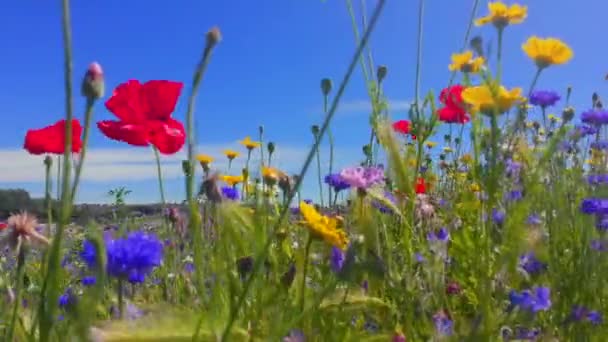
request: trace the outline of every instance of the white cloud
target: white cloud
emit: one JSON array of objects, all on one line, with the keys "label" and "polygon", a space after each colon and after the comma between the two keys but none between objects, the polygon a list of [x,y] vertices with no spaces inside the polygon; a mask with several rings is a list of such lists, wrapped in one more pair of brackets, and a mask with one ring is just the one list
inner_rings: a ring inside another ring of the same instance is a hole
[{"label": "white cloud", "polygon": [[[337,112],[344,114],[351,114],[368,113],[372,111],[371,101],[368,99],[360,99],[358,100],[344,101],[339,104]],[[388,100],[389,110],[394,112],[397,111],[408,111],[413,101],[407,100]]]}]

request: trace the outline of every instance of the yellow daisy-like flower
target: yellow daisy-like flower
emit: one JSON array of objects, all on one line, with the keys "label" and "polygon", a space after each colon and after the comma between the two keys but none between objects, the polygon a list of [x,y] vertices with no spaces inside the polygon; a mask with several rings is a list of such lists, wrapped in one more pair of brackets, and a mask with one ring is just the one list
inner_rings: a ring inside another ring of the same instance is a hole
[{"label": "yellow daisy-like flower", "polygon": [[472,184],[471,184],[469,188],[471,192],[480,192],[481,190],[481,188],[479,184],[475,183],[474,183]]},{"label": "yellow daisy-like flower", "polygon": [[432,148],[436,146],[438,144],[435,142],[431,141],[427,141],[426,140],[425,145],[427,148]]},{"label": "yellow daisy-like flower", "polygon": [[447,154],[448,153],[454,152],[452,151],[454,150],[450,147],[444,147],[443,150],[443,152]]},{"label": "yellow daisy-like flower", "polygon": [[567,44],[556,38],[540,38],[536,36],[531,36],[522,46],[522,48],[527,55],[535,62],[538,67],[542,69],[555,64],[566,64],[573,56],[573,52]]},{"label": "yellow daisy-like flower", "polygon": [[263,165],[261,172],[262,172],[262,176],[264,179],[266,183],[273,183],[277,181],[281,178],[286,176],[286,174],[280,170],[272,167],[264,166]]},{"label": "yellow daisy-like flower", "polygon": [[468,87],[462,93],[463,101],[467,103],[471,106],[470,111],[472,113],[480,112],[487,115],[501,114],[509,110],[509,109],[523,100],[521,95],[523,89],[519,88],[514,88],[508,91],[505,87],[501,86],[496,89],[495,94],[487,84],[478,86]]},{"label": "yellow daisy-like flower", "polygon": [[243,140],[239,142],[241,145],[245,146],[248,150],[252,150],[261,146],[261,143],[256,141],[250,140],[252,139],[248,136],[246,136]]},{"label": "yellow daisy-like flower", "polygon": [[467,154],[462,155],[461,160],[463,163],[468,164],[472,162],[473,161],[473,157],[472,155],[467,153]]},{"label": "yellow daisy-like flower", "polygon": [[540,128],[538,131],[538,133],[540,136],[544,136],[545,135],[545,131],[544,128]]},{"label": "yellow daisy-like flower", "polygon": [[561,119],[557,117],[557,116],[553,114],[549,114],[548,117],[548,118],[551,122],[556,123],[561,121]]},{"label": "yellow daisy-like flower", "polygon": [[239,152],[229,149],[227,149],[223,151],[224,155],[230,160],[232,160],[239,156],[240,154]]},{"label": "yellow daisy-like flower", "polygon": [[339,228],[340,220],[336,218],[324,216],[315,210],[314,206],[310,205],[303,201],[300,204],[300,211],[303,217],[306,222],[306,226],[311,234],[317,238],[321,239],[333,246],[345,250],[348,244],[348,239],[345,232]]},{"label": "yellow daisy-like flower", "polygon": [[525,124],[527,128],[534,128],[534,122],[532,121],[526,121]]},{"label": "yellow daisy-like flower", "polygon": [[479,57],[473,58],[473,51],[464,51],[466,52],[452,54],[451,58],[452,62],[448,67],[450,71],[459,71],[467,73],[477,73],[483,65],[485,61],[483,57]]},{"label": "yellow daisy-like flower", "polygon": [[212,156],[204,154],[198,154],[196,157],[197,160],[202,164],[209,164],[213,162],[214,160],[214,158]]},{"label": "yellow daisy-like flower", "polygon": [[244,181],[244,179],[242,175],[237,175],[239,176],[233,175],[222,175],[220,178],[221,180],[230,186],[234,187],[235,186],[240,183]]},{"label": "yellow daisy-like flower", "polygon": [[488,3],[489,14],[475,20],[475,25],[478,26],[485,25],[491,23],[498,29],[502,29],[510,24],[517,24],[522,23],[527,16],[527,6],[523,6],[516,4],[509,6],[500,1]]}]

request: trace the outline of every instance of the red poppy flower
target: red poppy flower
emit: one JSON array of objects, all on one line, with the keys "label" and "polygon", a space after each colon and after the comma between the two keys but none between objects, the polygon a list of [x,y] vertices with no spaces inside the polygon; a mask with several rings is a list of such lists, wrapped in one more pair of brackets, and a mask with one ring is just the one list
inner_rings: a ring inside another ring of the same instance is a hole
[{"label": "red poppy flower", "polygon": [[411,129],[411,123],[407,120],[401,120],[394,122],[392,125],[394,131],[398,133],[405,134],[409,134]]},{"label": "red poppy flower", "polygon": [[[53,125],[38,129],[28,130],[25,137],[24,148],[30,153],[35,155],[46,154],[64,154],[65,138],[65,120],[61,120]],[[72,153],[79,153],[82,148],[81,133],[82,135],[82,127],[79,121],[73,118],[72,123]]]},{"label": "red poppy flower", "polygon": [[418,178],[417,181],[415,188],[416,195],[417,194],[425,194],[426,192],[426,184],[424,178]]},{"label": "red poppy flower", "polygon": [[183,83],[160,80],[154,80],[142,84],[136,80],[129,80],[128,82],[121,84],[115,89],[113,94],[105,103],[107,109],[117,116],[119,121],[109,120],[101,121],[96,124],[102,133],[111,139],[124,142],[136,146],[147,146],[151,144],[164,154],[173,154],[179,151],[185,143],[185,130],[183,124],[171,117],[183,87]]},{"label": "red poppy flower", "polygon": [[448,123],[458,123],[463,124],[469,122],[470,118],[466,113],[465,106],[462,99],[462,93],[465,88],[460,85],[456,85],[443,89],[440,95],[440,100],[445,106],[441,108],[438,111],[439,120]]},{"label": "red poppy flower", "polygon": [[7,223],[3,222],[0,222],[0,231],[1,231],[7,228],[8,227]]}]

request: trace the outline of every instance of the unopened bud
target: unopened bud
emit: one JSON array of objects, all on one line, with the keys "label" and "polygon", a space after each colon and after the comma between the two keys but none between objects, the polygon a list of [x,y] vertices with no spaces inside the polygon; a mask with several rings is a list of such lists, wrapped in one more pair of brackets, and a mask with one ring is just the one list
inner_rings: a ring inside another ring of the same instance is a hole
[{"label": "unopened bud", "polygon": [[315,137],[316,136],[319,134],[320,129],[318,125],[314,125],[311,127],[311,131]]},{"label": "unopened bud", "polygon": [[262,125],[261,124],[258,128],[260,136],[261,135],[263,135],[264,131],[264,126]]},{"label": "unopened bud", "polygon": [[534,121],[533,124],[533,126],[535,130],[539,130],[540,128],[540,123],[538,121]]},{"label": "unopened bud", "polygon": [[371,146],[369,144],[365,144],[362,149],[364,154],[367,158],[370,158],[372,154]]},{"label": "unopened bud", "polygon": [[182,160],[182,168],[183,172],[187,177],[190,173],[190,165],[189,160]]},{"label": "unopened bud", "polygon": [[105,90],[104,78],[103,71],[101,67],[97,62],[92,62],[89,66],[82,81],[81,90],[82,95],[88,99],[95,100],[103,97]]},{"label": "unopened bud", "polygon": [[331,92],[332,88],[332,83],[331,79],[327,78],[325,78],[321,80],[321,89],[324,96],[326,96]]},{"label": "unopened bud", "polygon": [[52,165],[52,157],[48,155],[44,158],[44,165],[48,168],[50,168]]},{"label": "unopened bud", "polygon": [[569,106],[565,108],[562,113],[562,118],[564,122],[568,122],[572,120],[575,114],[575,109],[571,106]]},{"label": "unopened bud", "polygon": [[383,81],[387,74],[387,67],[384,65],[379,65],[377,69],[377,79],[379,83]]},{"label": "unopened bud", "polygon": [[207,32],[206,37],[206,47],[209,49],[213,48],[216,44],[220,42],[222,37],[219,29],[217,26],[212,28]]},{"label": "unopened bud", "polygon": [[275,150],[275,144],[273,142],[269,142],[267,145],[267,149],[269,154],[273,154]]},{"label": "unopened bud", "polygon": [[483,50],[483,41],[481,36],[476,36],[470,40],[470,46],[471,48],[477,55],[482,56],[484,55]]}]

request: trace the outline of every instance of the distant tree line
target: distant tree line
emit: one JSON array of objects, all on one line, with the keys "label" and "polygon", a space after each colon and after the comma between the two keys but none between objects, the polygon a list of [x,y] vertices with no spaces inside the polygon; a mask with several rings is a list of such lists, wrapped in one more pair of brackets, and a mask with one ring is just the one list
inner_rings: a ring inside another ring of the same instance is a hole
[{"label": "distant tree line", "polygon": [[[40,222],[46,222],[47,214],[45,202],[44,198],[33,198],[25,189],[0,189],[0,220],[5,220],[12,214],[21,211],[27,211],[37,216]],[[72,221],[78,224],[85,224],[92,220],[103,224],[113,222],[116,206],[108,204],[79,204],[74,207],[72,214]],[[160,214],[163,207],[159,204],[151,204],[149,205],[124,205],[121,209],[122,213],[131,216],[148,216]],[[57,217],[59,205],[58,201],[53,200],[51,204],[53,213],[53,217]]]}]

